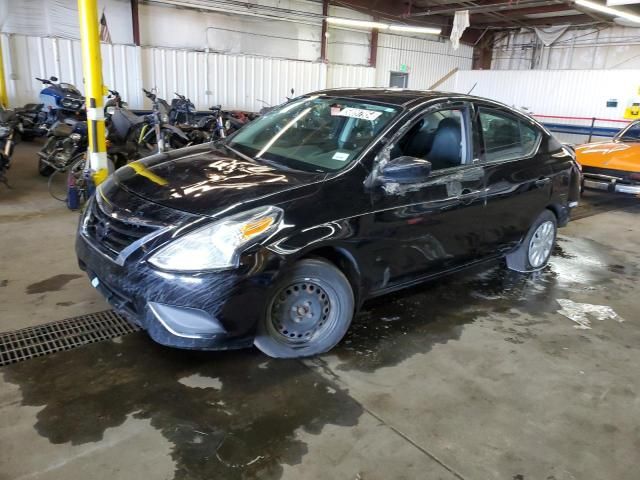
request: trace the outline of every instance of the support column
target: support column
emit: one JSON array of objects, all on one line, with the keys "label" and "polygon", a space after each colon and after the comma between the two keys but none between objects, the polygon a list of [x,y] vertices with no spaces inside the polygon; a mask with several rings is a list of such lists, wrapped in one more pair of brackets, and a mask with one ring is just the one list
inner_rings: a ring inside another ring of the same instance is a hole
[{"label": "support column", "polygon": [[0,103],[4,109],[9,107],[8,100],[7,86],[5,76],[4,63],[4,59],[2,49],[2,39],[0,35]]},{"label": "support column", "polygon": [[80,32],[87,115],[88,139],[88,156],[90,169],[93,174],[93,180],[96,185],[100,184],[109,175],[106,149],[106,135],[104,113],[104,89],[102,77],[102,65],[99,32],[99,26],[97,0],[78,0]]},{"label": "support column", "polygon": [[373,28],[371,35],[370,51],[369,62],[369,66],[375,68],[377,67],[377,55],[379,39],[379,31],[377,28]]},{"label": "support column", "polygon": [[321,52],[320,59],[322,63],[327,63],[327,47],[328,39],[327,41],[328,24],[327,20],[329,7],[329,0],[323,0],[322,8],[323,20],[322,24],[321,37]]},{"label": "support column", "polygon": [[491,69],[493,53],[494,33],[493,31],[487,31],[485,35],[481,38],[479,40],[477,44],[474,48],[472,69],[477,70],[487,70]]},{"label": "support column", "polygon": [[131,0],[132,27],[133,35],[133,41],[136,46],[140,46],[140,39],[139,16],[139,0]]}]

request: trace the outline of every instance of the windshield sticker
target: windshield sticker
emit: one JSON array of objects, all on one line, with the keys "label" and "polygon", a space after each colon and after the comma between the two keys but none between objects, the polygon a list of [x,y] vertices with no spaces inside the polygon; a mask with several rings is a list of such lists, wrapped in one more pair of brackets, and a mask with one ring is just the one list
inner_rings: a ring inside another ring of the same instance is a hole
[{"label": "windshield sticker", "polygon": [[345,161],[349,158],[350,154],[345,152],[338,152],[334,154],[332,158],[334,160],[341,161]]},{"label": "windshield sticker", "polygon": [[332,116],[340,116],[359,119],[371,121],[375,120],[383,114],[379,111],[373,111],[362,109],[357,108],[347,107],[341,110],[332,107],[331,112]]}]

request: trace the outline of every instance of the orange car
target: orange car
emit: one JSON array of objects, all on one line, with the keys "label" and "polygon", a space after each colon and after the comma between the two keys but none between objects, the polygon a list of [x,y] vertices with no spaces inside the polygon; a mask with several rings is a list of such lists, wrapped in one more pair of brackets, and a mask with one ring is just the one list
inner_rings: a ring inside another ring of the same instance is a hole
[{"label": "orange car", "polygon": [[576,147],[576,157],[583,170],[585,187],[616,192],[640,194],[640,120],[631,123],[615,135],[612,141],[586,144]]}]

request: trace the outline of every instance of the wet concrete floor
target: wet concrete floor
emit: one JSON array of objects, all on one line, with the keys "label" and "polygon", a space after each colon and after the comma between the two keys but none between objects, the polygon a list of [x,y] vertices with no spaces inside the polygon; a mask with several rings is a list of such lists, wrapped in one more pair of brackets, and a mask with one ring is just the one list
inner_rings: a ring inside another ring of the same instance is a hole
[{"label": "wet concrete floor", "polygon": [[[626,197],[613,199],[589,192],[575,222],[563,230],[550,266],[541,273],[525,275],[508,272],[499,264],[491,264],[370,302],[358,316],[344,341],[331,353],[306,361],[275,361],[254,350],[216,353],[183,352],[158,346],[139,333],[0,368],[0,479],[281,479],[505,479],[510,480],[637,479],[640,454],[640,327],[639,276],[640,201]],[[31,313],[25,324],[58,320],[67,307],[45,309],[30,306],[39,295],[43,305],[92,298],[93,292],[79,278],[69,259],[60,260],[46,273],[20,267],[19,249],[13,257],[3,257],[0,292],[14,285],[13,297],[5,296],[0,317],[12,318],[11,329],[20,324],[20,309]],[[39,228],[26,207],[11,225]],[[24,238],[23,248],[46,247],[47,238]],[[62,244],[66,235],[55,229],[48,240]],[[95,311],[101,305],[86,303],[79,310]],[[51,216],[61,219],[64,214],[51,207]],[[4,224],[0,236],[7,237]]]}]

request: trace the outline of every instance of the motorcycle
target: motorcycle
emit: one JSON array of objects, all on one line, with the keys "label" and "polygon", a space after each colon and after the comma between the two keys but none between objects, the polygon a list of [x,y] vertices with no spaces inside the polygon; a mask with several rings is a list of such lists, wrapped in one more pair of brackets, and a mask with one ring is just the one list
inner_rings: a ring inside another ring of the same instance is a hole
[{"label": "motorcycle", "polygon": [[19,119],[14,110],[6,110],[2,109],[0,112],[0,183],[4,183],[8,188],[7,172],[11,165],[11,160],[15,144],[16,135],[16,131],[19,130]]},{"label": "motorcycle", "polygon": [[194,121],[196,109],[195,105],[185,96],[175,92],[175,95],[179,98],[174,98],[171,103],[169,115],[169,122],[173,125],[192,125]]},{"label": "motorcycle", "polygon": [[43,104],[39,104],[29,103],[22,107],[15,108],[15,112],[18,117],[20,122],[21,140],[28,141],[32,140],[35,137],[40,137],[46,135],[47,131],[46,129],[41,127],[39,119]]},{"label": "motorcycle", "polygon": [[115,164],[124,163],[156,153],[176,148],[181,148],[189,144],[189,139],[183,131],[169,123],[169,114],[171,109],[167,102],[148,90],[143,89],[146,95],[153,103],[153,111],[150,115],[140,116],[136,115],[124,106],[115,106],[110,116],[107,139],[109,157],[113,159]]},{"label": "motorcycle", "polygon": [[57,121],[72,118],[76,120],[84,120],[87,116],[84,108],[85,102],[85,98],[77,88],[73,85],[68,83],[58,82],[58,78],[53,76],[48,79],[35,78],[45,86],[38,96],[42,106],[37,118],[37,124],[40,129],[48,129]]},{"label": "motorcycle", "polygon": [[[65,171],[76,162],[81,155],[86,151],[88,144],[87,122],[67,118],[53,124],[48,133],[48,140],[38,154],[39,158],[38,166],[39,172],[42,176],[49,176],[56,171],[61,172]],[[121,98],[119,93],[114,90],[109,90],[109,95],[104,107],[106,124],[108,129],[112,114],[116,108],[122,108],[127,105]]]},{"label": "motorcycle", "polygon": [[38,171],[40,175],[48,177],[56,171],[60,172],[64,171],[77,160],[77,158],[85,153],[88,145],[87,129],[87,125],[85,121],[77,121],[70,119],[66,119],[55,122],[47,133],[48,139],[43,147],[38,153]]}]

